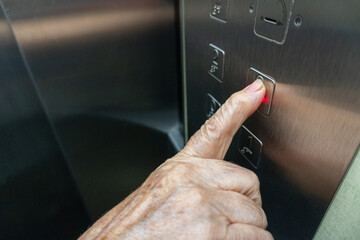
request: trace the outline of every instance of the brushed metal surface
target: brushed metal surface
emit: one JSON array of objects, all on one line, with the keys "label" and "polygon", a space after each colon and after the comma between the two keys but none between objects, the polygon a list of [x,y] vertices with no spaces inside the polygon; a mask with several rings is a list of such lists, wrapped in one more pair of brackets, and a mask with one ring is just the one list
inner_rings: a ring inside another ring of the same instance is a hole
[{"label": "brushed metal surface", "polygon": [[[270,116],[266,117],[256,112],[244,125],[263,142],[263,155],[257,171],[239,153],[236,148],[239,136],[235,137],[227,158],[255,171],[260,177],[264,208],[268,216],[269,229],[277,239],[311,239],[351,160],[360,141],[360,26],[358,20],[360,16],[360,3],[354,0],[343,3],[339,1],[295,1],[293,6],[285,41],[281,45],[259,37],[254,34],[254,23],[257,10],[258,1],[230,1],[227,23],[220,22],[209,17],[209,1],[182,0],[183,41],[185,61],[185,75],[187,119],[185,124],[190,135],[194,133],[206,119],[206,96],[211,93],[221,104],[234,92],[245,87],[248,69],[252,67],[276,79],[276,90],[274,94]],[[213,44],[225,51],[224,77],[222,84],[215,80],[207,73],[209,59],[207,53],[209,44]]]},{"label": "brushed metal surface", "polygon": [[[181,140],[179,146],[169,146],[171,142],[178,141],[181,127],[178,109],[179,99],[176,32],[176,15],[174,0],[3,0],[14,34],[39,90],[41,98],[58,135],[71,166],[92,219],[100,217],[106,211],[115,205],[141,183],[154,168],[174,152],[173,147],[181,147]],[[163,126],[160,131],[157,126]]]},{"label": "brushed metal surface", "polygon": [[0,4],[0,230],[0,239],[48,239],[53,240],[74,239],[89,226],[90,221],[79,193],[54,134],[53,130],[42,105],[33,82],[27,70],[13,34],[6,18],[4,10]]},{"label": "brushed metal surface", "polygon": [[101,111],[112,111],[117,112],[144,110],[177,107],[177,85],[175,84],[177,76],[176,63],[175,20],[175,10],[173,1],[161,0],[66,0],[42,1],[32,0],[22,1],[4,0],[3,3],[7,11],[14,33],[34,76],[51,117],[56,122],[58,118],[66,117],[74,113]]}]

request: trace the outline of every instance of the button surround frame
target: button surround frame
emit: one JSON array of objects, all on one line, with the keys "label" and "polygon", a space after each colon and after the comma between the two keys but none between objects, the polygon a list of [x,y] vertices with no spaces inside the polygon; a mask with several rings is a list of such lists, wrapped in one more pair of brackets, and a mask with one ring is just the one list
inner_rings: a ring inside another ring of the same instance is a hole
[{"label": "button surround frame", "polygon": [[265,97],[269,98],[267,103],[262,103],[258,109],[257,111],[263,115],[267,117],[270,116],[271,113],[273,100],[276,87],[276,82],[274,78],[261,72],[256,69],[252,67],[250,67],[248,71],[247,79],[245,84],[249,85],[256,80],[256,79],[261,78],[266,88],[266,93]]},{"label": "button surround frame", "polygon": [[[208,49],[209,47],[209,53],[208,57],[212,60],[210,61],[211,64],[209,69],[208,70],[209,75],[216,79],[218,82],[222,83],[224,78],[224,74],[225,58],[225,51],[211,43],[210,43]],[[212,56],[211,54],[214,52],[215,50],[217,54],[216,59],[213,57]],[[217,68],[219,70],[217,71],[212,71],[213,66]]]},{"label": "button surround frame", "polygon": [[[255,35],[259,37],[274,43],[281,45],[285,43],[289,28],[292,11],[295,0],[281,0],[277,1],[278,4],[273,4],[269,6],[265,0],[258,0],[257,2],[256,13],[254,21],[254,28],[253,30]],[[282,12],[284,10],[282,17],[278,18],[271,18],[274,16],[274,12],[277,12],[279,6],[283,6]]]},{"label": "button surround frame", "polygon": [[[243,125],[242,125],[239,130],[239,135],[237,147],[238,151],[250,164],[250,165],[256,169],[258,169],[261,161],[263,144],[261,140],[254,135],[250,130]],[[250,141],[250,145],[244,146],[244,139],[251,137]],[[250,160],[249,154],[252,155],[254,154],[254,158]],[[254,142],[255,144],[252,143]]]}]

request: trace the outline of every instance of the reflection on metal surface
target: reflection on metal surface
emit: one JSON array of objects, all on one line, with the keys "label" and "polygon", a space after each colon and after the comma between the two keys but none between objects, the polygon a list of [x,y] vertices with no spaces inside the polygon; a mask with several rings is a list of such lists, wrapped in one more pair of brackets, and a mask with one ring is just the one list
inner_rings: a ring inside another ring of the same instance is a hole
[{"label": "reflection on metal surface", "polygon": [[[231,1],[229,18],[226,24],[219,24],[206,18],[207,5],[200,1],[184,0],[184,13],[186,69],[187,120],[189,135],[193,134],[201,125],[205,119],[194,103],[206,104],[202,96],[209,92],[221,103],[234,92],[245,87],[248,70],[251,66],[276,79],[276,90],[273,97],[271,113],[267,118],[256,112],[244,125],[263,143],[263,155],[256,172],[260,179],[264,207],[269,223],[269,229],[277,239],[311,239],[351,160],[360,141],[360,80],[360,31],[357,20],[360,16],[358,1],[351,1],[346,4],[341,4],[337,1],[296,2],[293,7],[285,42],[281,45],[272,43],[254,35],[254,16],[248,8],[254,3],[250,1]],[[220,85],[216,85],[211,77],[205,72],[208,67],[207,55],[209,42],[221,47],[226,53],[224,71],[227,80]],[[237,162],[246,167],[253,168],[239,152],[234,140],[226,159]],[[275,15],[264,16],[270,21],[280,22]],[[265,23],[269,29],[278,25]],[[257,4],[254,10],[259,11]]]},{"label": "reflection on metal surface", "polygon": [[[270,160],[274,162],[282,171],[286,178],[289,179],[299,187],[303,192],[320,199],[327,204],[334,194],[341,179],[344,174],[356,148],[355,145],[360,142],[360,112],[355,112],[336,106],[310,98],[306,93],[316,90],[316,88],[303,87],[299,86],[282,84],[280,82],[277,87],[275,104],[278,112],[282,112],[281,126],[269,129],[265,132],[272,136],[270,141],[265,146],[265,150]],[[324,93],[336,96],[331,89],[317,90],[318,94]],[[281,151],[277,150],[280,143],[282,147]],[[352,92],[343,92],[344,96]],[[291,100],[285,99],[291,95]],[[296,119],[293,117],[296,113]]]},{"label": "reflection on metal surface", "polygon": [[[181,141],[177,144],[171,144],[179,140],[180,128],[178,106],[178,73],[175,19],[175,4],[173,0],[60,0],[45,1],[33,0],[22,1],[4,0],[3,3],[16,39],[37,86],[42,100],[64,148],[91,217],[95,219],[117,203],[142,181],[159,162],[149,160],[150,156],[157,160],[165,160],[173,151],[174,147],[181,148]],[[153,127],[167,123],[174,127],[160,130]],[[173,114],[160,114],[163,118],[162,123],[152,124],[161,120],[153,116],[157,112]],[[117,191],[110,193],[105,189],[111,187],[118,186]],[[137,154],[129,151],[134,148],[144,150]],[[123,178],[122,182],[116,180],[121,173]],[[126,119],[113,116],[132,116]],[[132,176],[125,181],[130,171]],[[144,168],[136,168],[143,163]],[[123,148],[117,144],[128,146]]]},{"label": "reflection on metal surface", "polygon": [[22,19],[13,21],[12,26],[16,31],[17,37],[21,42],[21,46],[26,49],[30,50],[38,48],[52,47],[55,40],[63,45],[80,42],[89,39],[92,41],[99,41],[105,36],[110,36],[118,34],[128,34],[131,32],[137,32],[140,34],[144,28],[149,28],[158,27],[165,24],[173,19],[174,9],[170,7],[151,7],[143,9],[112,9],[75,13],[62,14],[57,16],[47,16],[40,19]]},{"label": "reflection on metal surface", "polygon": [[10,27],[6,20],[2,6],[0,8],[0,149],[0,239],[75,239],[90,223],[80,196],[67,166],[62,152],[58,145],[54,134],[28,71],[22,57]]}]

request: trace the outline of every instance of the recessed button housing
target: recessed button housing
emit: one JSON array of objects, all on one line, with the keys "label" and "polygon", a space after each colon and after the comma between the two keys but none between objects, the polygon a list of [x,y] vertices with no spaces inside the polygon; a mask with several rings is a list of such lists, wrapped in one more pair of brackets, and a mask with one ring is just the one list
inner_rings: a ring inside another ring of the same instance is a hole
[{"label": "recessed button housing", "polygon": [[208,69],[208,73],[218,81],[221,82],[223,81],[224,73],[225,53],[225,51],[216,46],[212,44],[209,44],[208,57],[208,63],[209,61]]},{"label": "recessed button housing", "polygon": [[239,137],[238,150],[245,159],[256,169],[258,169],[261,158],[263,144],[262,143],[253,133],[244,126],[242,126],[239,130]]},{"label": "recessed button housing", "polygon": [[221,105],[211,94],[207,94],[207,102],[206,113],[206,117],[209,118],[214,115],[217,110],[221,107]]},{"label": "recessed button housing", "polygon": [[228,12],[229,0],[210,0],[210,16],[215,19],[221,22],[226,22],[228,17]]},{"label": "recessed button housing", "polygon": [[285,42],[287,33],[294,0],[258,0],[257,9],[254,26],[254,31],[255,35],[268,40],[274,42],[278,44],[282,44]]},{"label": "recessed button housing", "polygon": [[276,84],[275,79],[267,75],[262,73],[254,68],[250,68],[248,72],[247,81],[247,85],[249,85],[257,79],[258,79],[262,80],[264,84],[266,89],[266,93],[261,105],[258,109],[259,112],[267,116],[269,116],[271,112],[271,108],[274,94],[275,90],[275,86]]}]

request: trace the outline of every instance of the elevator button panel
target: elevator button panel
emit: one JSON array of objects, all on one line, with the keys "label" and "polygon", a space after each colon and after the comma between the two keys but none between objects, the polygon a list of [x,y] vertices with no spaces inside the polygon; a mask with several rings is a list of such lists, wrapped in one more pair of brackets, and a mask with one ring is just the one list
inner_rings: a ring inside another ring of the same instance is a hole
[{"label": "elevator button panel", "polygon": [[218,81],[221,82],[223,81],[224,73],[225,55],[225,51],[216,46],[212,44],[209,44],[208,57],[208,73],[214,78]]},{"label": "elevator button panel", "polygon": [[210,16],[215,19],[217,20],[225,23],[227,21],[228,17],[228,10],[229,0],[210,0]]},{"label": "elevator button panel", "polygon": [[206,113],[206,117],[209,118],[214,115],[217,110],[221,107],[221,105],[211,94],[207,94],[207,98]]},{"label": "elevator button panel", "polygon": [[253,133],[244,126],[242,126],[239,130],[239,135],[238,150],[241,154],[254,168],[258,169],[260,163],[263,143],[262,145],[262,143]]},{"label": "elevator button panel", "polygon": [[283,44],[285,41],[289,25],[294,0],[258,0],[257,9],[255,18],[254,29],[255,34],[260,37],[279,44]]},{"label": "elevator button panel", "polygon": [[262,73],[254,68],[250,68],[248,72],[247,81],[247,85],[249,85],[257,79],[258,79],[262,80],[264,84],[266,89],[266,93],[264,98],[259,108],[258,107],[258,111],[266,116],[269,116],[271,112],[271,108],[273,100],[273,98],[275,90],[275,86],[276,84],[275,79],[267,75]]}]

